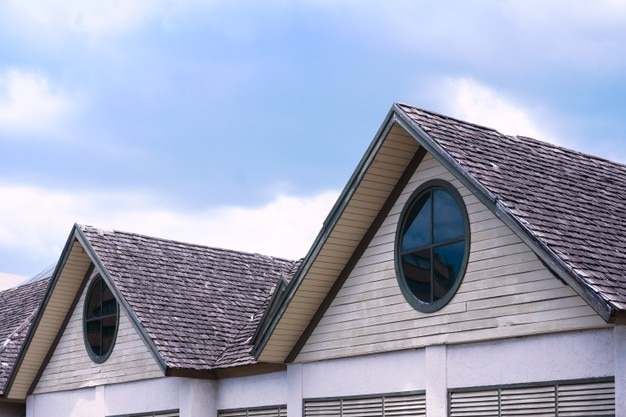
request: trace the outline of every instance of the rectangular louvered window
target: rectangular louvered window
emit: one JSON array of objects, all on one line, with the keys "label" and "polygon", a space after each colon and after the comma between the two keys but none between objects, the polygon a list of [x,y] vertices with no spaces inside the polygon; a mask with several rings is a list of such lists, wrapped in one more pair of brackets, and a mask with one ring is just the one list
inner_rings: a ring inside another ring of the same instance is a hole
[{"label": "rectangular louvered window", "polygon": [[108,416],[111,417],[179,417],[179,410],[169,410],[167,411],[153,412],[147,413],[131,414],[127,414],[112,416]]},{"label": "rectangular louvered window", "polygon": [[359,396],[324,399],[307,399],[304,403],[304,417],[347,417],[351,416],[366,417],[426,417],[425,393],[421,392],[412,392],[410,393],[374,395],[370,396]]},{"label": "rectangular louvered window", "polygon": [[274,406],[265,407],[245,408],[239,409],[221,410],[218,411],[218,417],[287,417],[287,410],[286,405],[278,405]]},{"label": "rectangular louvered window", "polygon": [[613,380],[594,380],[583,382],[568,382],[522,385],[507,387],[492,387],[483,389],[451,390],[449,394],[449,417],[502,417],[528,415],[539,417],[546,416],[573,417],[577,416],[596,417],[610,417],[615,415],[615,388]]}]

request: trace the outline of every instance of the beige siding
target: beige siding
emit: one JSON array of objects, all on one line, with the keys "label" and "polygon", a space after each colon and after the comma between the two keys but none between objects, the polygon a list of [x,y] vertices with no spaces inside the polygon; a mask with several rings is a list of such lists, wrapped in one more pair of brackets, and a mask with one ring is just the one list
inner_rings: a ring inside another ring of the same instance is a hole
[{"label": "beige siding", "polygon": [[[605,322],[569,287],[553,276],[538,259],[535,254],[437,161],[428,154],[422,163],[342,288],[301,351],[296,361],[309,361],[401,349],[421,347],[431,344],[466,342],[606,326]],[[470,219],[471,237],[470,255],[466,273],[458,292],[448,305],[438,312],[426,314],[414,310],[403,297],[397,283],[394,262],[394,242],[397,223],[403,207],[412,192],[424,182],[436,178],[442,178],[454,184],[464,198]]]},{"label": "beige siding", "polygon": [[152,355],[132,324],[124,308],[120,307],[119,327],[116,341],[110,357],[103,364],[97,364],[92,361],[87,353],[83,337],[83,309],[85,294],[90,286],[86,285],[84,290],[53,355],[42,375],[33,393],[41,393],[144,379],[162,377],[163,373]]}]

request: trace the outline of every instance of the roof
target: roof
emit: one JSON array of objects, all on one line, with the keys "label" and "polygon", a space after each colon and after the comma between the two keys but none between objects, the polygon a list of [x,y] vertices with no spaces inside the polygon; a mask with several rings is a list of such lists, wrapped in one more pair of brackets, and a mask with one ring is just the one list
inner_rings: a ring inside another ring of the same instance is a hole
[{"label": "roof", "polygon": [[169,369],[212,370],[256,363],[249,342],[261,314],[271,295],[274,288],[281,278],[290,279],[299,262],[273,257],[214,248],[116,231],[103,231],[87,226],[80,226],[82,231],[102,264],[163,359]]},{"label": "roof", "polygon": [[5,385],[20,352],[33,319],[43,299],[50,281],[49,277],[28,284],[22,285],[0,292],[0,398],[4,393]]},{"label": "roof", "polygon": [[527,137],[503,135],[495,130],[475,125],[406,105],[398,105],[399,109],[415,122],[473,177],[482,185],[540,242],[548,248],[579,282],[598,295],[615,310],[626,310],[626,165],[613,162]]},{"label": "roof", "polygon": [[[527,137],[507,136],[494,130],[403,104],[394,104],[329,215],[322,230],[304,260],[303,265],[274,308],[263,317],[255,341],[255,356],[268,361],[293,361],[345,281],[425,155],[430,154],[443,165],[537,254],[538,258],[559,278],[569,285],[608,323],[626,323],[626,187],[626,166]],[[334,255],[335,248],[341,248],[341,255]],[[307,308],[293,307],[302,304]]]}]

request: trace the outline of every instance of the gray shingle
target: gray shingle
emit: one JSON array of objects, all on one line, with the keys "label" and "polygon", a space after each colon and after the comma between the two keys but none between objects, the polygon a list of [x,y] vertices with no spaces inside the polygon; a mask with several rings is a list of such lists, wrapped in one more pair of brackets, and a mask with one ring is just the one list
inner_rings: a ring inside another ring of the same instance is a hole
[{"label": "gray shingle", "polygon": [[103,232],[88,226],[80,226],[91,245],[166,362],[173,369],[207,370],[254,363],[249,342],[259,316],[273,289],[282,275],[290,280],[297,262],[266,256],[206,247],[122,232]]},{"label": "gray shingle", "polygon": [[4,395],[4,389],[19,353],[24,343],[34,317],[40,306],[50,282],[49,275],[47,278],[0,292],[0,396]]},{"label": "gray shingle", "polygon": [[580,282],[599,294],[608,303],[618,310],[624,310],[626,301],[626,166],[526,137],[506,136],[496,131],[405,105],[398,106],[476,179],[492,193],[539,239],[572,269]]}]

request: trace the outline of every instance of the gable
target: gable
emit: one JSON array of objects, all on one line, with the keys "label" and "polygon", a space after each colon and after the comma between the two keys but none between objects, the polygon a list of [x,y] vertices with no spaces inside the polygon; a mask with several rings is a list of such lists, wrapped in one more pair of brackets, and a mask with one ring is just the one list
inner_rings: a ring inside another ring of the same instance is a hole
[{"label": "gable", "polygon": [[[423,160],[380,227],[297,356],[296,361],[308,361],[427,346],[431,344],[448,344],[608,326],[603,319],[570,287],[554,276],[524,242],[429,153]],[[442,179],[452,184],[462,196],[469,214],[471,241],[467,270],[458,291],[447,306],[434,313],[422,313],[412,308],[402,294],[398,285],[394,261],[394,243],[400,214],[409,197],[422,183],[434,179]]]},{"label": "gable", "polygon": [[83,325],[83,316],[85,300],[90,284],[99,272],[94,271],[85,286],[65,328],[61,337],[34,390],[35,394],[48,392],[74,389],[100,385],[160,377],[164,376],[163,372],[133,325],[125,308],[121,306],[119,312],[119,320],[116,340],[111,353],[107,360],[99,364],[91,360],[85,344]]}]

